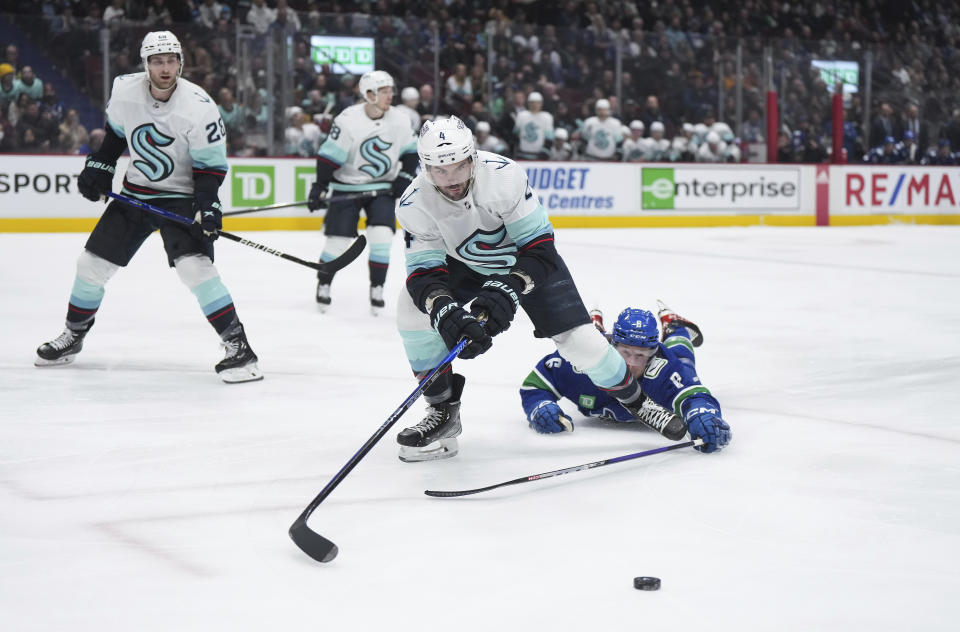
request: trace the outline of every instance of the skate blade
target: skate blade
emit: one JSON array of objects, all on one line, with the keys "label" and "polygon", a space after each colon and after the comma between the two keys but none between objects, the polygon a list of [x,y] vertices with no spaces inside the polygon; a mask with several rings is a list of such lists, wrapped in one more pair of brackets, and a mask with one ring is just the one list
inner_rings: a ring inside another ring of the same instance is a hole
[{"label": "skate blade", "polygon": [[52,360],[45,359],[37,355],[33,364],[38,367],[56,366],[60,366],[72,363],[76,355],[75,353]]},{"label": "skate blade", "polygon": [[257,362],[253,362],[247,365],[223,370],[218,374],[225,383],[239,383],[262,380],[264,376],[258,367]]},{"label": "skate blade", "polygon": [[332,304],[328,303],[317,303],[318,312],[322,314],[324,314],[328,312]]},{"label": "skate blade", "polygon": [[450,437],[436,441],[423,447],[400,446],[399,460],[409,463],[440,460],[455,457],[458,453],[458,443],[456,437]]},{"label": "skate blade", "polygon": [[371,315],[375,317],[379,317],[382,313],[384,311],[384,307],[382,306],[375,306],[371,305],[370,311]]}]

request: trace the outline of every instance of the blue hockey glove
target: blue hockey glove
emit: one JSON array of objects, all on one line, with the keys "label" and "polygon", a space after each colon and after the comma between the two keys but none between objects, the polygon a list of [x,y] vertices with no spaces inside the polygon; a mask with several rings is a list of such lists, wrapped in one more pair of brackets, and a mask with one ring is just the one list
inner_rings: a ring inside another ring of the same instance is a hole
[{"label": "blue hockey glove", "polygon": [[194,237],[202,241],[211,242],[219,238],[219,231],[222,227],[222,207],[217,197],[213,195],[197,194],[194,201],[195,221],[189,228]]},{"label": "blue hockey glove", "polygon": [[519,306],[519,297],[522,291],[521,282],[517,277],[506,275],[496,275],[489,278],[482,286],[471,306],[471,311],[474,315],[487,314],[487,320],[485,326],[491,336],[495,336],[508,329]]},{"label": "blue hockey glove", "polygon": [[561,408],[554,401],[544,400],[538,404],[530,413],[528,417],[531,426],[539,433],[557,433],[565,431],[573,432],[574,426],[570,417],[564,414]]},{"label": "blue hockey glove", "polygon": [[327,189],[330,183],[326,182],[315,181],[311,187],[308,197],[307,206],[309,211],[313,212],[327,206]]},{"label": "blue hockey glove", "polygon": [[104,195],[112,190],[112,185],[115,172],[115,166],[105,162],[91,155],[86,158],[85,166],[78,178],[77,183],[78,189],[82,196],[94,202],[99,201]]},{"label": "blue hockey glove", "polygon": [[406,189],[413,181],[413,177],[406,172],[400,171],[392,184],[392,196],[398,200],[402,196]]},{"label": "blue hockey glove", "polygon": [[696,450],[706,453],[718,451],[728,444],[733,436],[728,424],[720,417],[716,408],[705,406],[691,406],[686,415],[688,430],[692,438],[704,440],[704,445],[695,447]]},{"label": "blue hockey glove", "polygon": [[434,328],[441,336],[447,348],[452,350],[464,336],[470,340],[458,356],[462,359],[471,359],[483,353],[492,346],[492,338],[481,323],[473,315],[462,308],[456,301],[448,300],[444,302],[436,301],[431,312],[431,322]]}]

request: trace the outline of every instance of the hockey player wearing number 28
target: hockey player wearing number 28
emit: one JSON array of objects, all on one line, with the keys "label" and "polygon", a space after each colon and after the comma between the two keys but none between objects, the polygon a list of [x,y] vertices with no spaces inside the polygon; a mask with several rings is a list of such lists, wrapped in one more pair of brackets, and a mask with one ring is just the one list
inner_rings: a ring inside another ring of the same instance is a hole
[{"label": "hockey player wearing number 28", "polygon": [[119,201],[110,202],[90,235],[79,258],[63,334],[37,348],[36,366],[61,365],[71,362],[81,349],[102,301],[106,283],[122,267],[126,266],[148,236],[159,229],[169,264],[195,296],[205,316],[220,336],[227,355],[214,368],[223,381],[230,383],[257,380],[263,378],[230,295],[213,264],[213,244],[223,223],[218,191],[227,171],[225,130],[216,104],[201,87],[180,77],[183,60],[181,44],[170,31],[148,32],[140,46],[145,72],[116,77],[106,111],[105,137],[100,150],[88,156],[77,182],[81,195],[95,203],[111,190],[118,157],[129,148],[130,164],[123,180],[122,193],[196,221],[191,225],[169,221]]},{"label": "hockey player wearing number 28", "polygon": [[[619,353],[598,335],[565,263],[555,247],[553,227],[522,166],[498,154],[476,150],[472,133],[459,118],[454,117],[423,123],[417,143],[421,171],[400,199],[396,215],[405,233],[406,287],[398,299],[398,327],[410,366],[418,379],[425,377],[464,337],[470,341],[458,357],[469,360],[489,350],[495,337],[509,328],[517,310],[522,307],[533,323],[535,336],[552,338],[561,354],[582,368],[591,381],[631,410],[641,406],[640,386]],[[398,433],[401,461],[421,461],[452,457],[458,452],[457,437],[461,432],[460,400],[466,380],[449,367],[423,393],[429,406],[424,420]]]},{"label": "hockey player wearing number 28", "polygon": [[[709,453],[722,449],[733,438],[729,426],[722,418],[719,402],[701,382],[695,368],[694,349],[702,344],[703,336],[698,326],[660,303],[659,318],[663,328],[663,342],[659,341],[656,317],[648,310],[628,308],[621,312],[609,336],[611,344],[624,359],[641,386],[645,401],[639,419],[675,441],[684,437],[681,433],[673,434],[670,429],[687,430],[692,438],[704,440],[704,444],[695,449]],[[634,414],[593,384],[577,368],[557,352],[543,357],[523,382],[520,392],[523,409],[532,428],[541,433],[556,433],[574,430],[573,423],[556,402],[563,397],[576,403],[581,414],[624,422],[638,421]],[[602,314],[590,312],[599,330],[603,332]]]}]

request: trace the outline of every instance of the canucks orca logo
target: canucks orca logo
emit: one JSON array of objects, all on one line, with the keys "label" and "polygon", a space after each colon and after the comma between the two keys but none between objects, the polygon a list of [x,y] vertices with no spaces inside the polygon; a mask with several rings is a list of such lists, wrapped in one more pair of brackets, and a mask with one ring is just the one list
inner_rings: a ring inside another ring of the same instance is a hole
[{"label": "canucks orca logo", "polygon": [[478,229],[457,247],[457,253],[464,259],[481,267],[497,267],[512,268],[517,261],[515,244],[503,244],[507,236],[505,227],[492,231],[485,231]]},{"label": "canucks orca logo", "polygon": [[171,145],[175,139],[159,132],[152,123],[139,126],[131,133],[131,140],[134,150],[139,158],[132,163],[151,181],[156,182],[164,179],[170,176],[174,169],[173,160],[159,148]]},{"label": "canucks orca logo", "polygon": [[360,151],[361,156],[369,162],[358,168],[374,178],[380,177],[389,171],[392,165],[391,161],[383,152],[390,147],[392,144],[383,140],[377,136],[366,140],[361,144]]}]

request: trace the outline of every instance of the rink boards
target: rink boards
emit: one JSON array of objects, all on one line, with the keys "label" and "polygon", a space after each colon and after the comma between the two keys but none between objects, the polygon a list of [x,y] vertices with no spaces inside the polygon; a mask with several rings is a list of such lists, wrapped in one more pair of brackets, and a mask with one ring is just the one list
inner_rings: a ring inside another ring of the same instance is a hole
[{"label": "rink boards", "polygon": [[[668,227],[774,225],[780,226],[859,225],[894,223],[960,224],[960,167],[828,165],[689,164],[570,162],[521,162],[554,224],[559,227]],[[91,230],[104,205],[83,200],[76,188],[76,179],[84,164],[81,156],[15,155],[0,155],[0,232],[85,232]],[[315,160],[303,158],[230,158],[230,171],[219,193],[226,212],[305,200],[315,174]],[[318,229],[322,224],[322,212],[313,215],[302,206],[226,219],[225,229],[281,230]],[[125,157],[119,161],[114,189],[118,190],[129,160]]]}]

